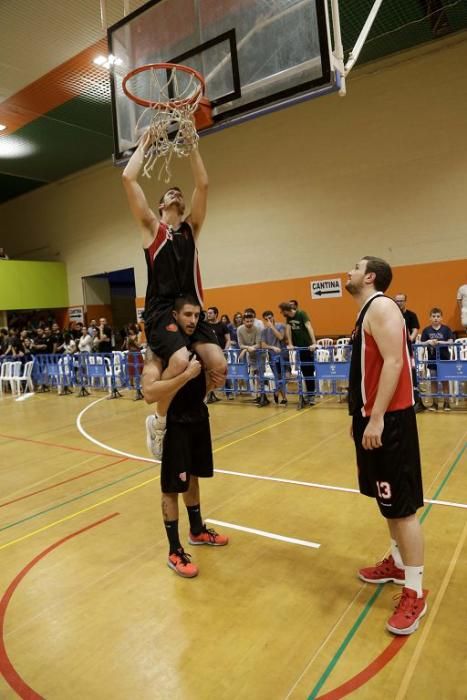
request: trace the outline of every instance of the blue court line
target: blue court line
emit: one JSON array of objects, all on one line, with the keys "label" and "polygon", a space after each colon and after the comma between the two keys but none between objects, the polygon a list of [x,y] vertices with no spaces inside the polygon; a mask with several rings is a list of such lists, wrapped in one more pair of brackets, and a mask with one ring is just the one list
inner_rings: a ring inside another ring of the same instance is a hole
[{"label": "blue court line", "polygon": [[[315,700],[319,692],[338,662],[347,647],[353,638],[372,607],[384,588],[384,584],[378,584],[377,588],[367,603],[336,652],[306,700]],[[461,459],[467,447],[466,442],[461,449],[440,485],[436,491],[432,500],[436,500]],[[420,523],[423,523],[431,509],[433,504],[429,503],[420,518]]]}]

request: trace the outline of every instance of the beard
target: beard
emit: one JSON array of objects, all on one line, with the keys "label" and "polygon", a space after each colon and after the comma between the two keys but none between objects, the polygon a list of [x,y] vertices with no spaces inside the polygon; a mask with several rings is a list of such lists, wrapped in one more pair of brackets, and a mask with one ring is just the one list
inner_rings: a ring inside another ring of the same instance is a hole
[{"label": "beard", "polygon": [[346,283],[345,288],[351,295],[355,295],[359,293],[361,290],[361,286],[357,285],[350,280]]}]

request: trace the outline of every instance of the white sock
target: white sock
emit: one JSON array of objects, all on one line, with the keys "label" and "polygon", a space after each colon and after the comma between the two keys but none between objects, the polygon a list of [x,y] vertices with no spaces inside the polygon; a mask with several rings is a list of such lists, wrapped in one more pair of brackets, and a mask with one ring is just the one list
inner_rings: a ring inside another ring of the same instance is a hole
[{"label": "white sock", "polygon": [[155,418],[155,428],[158,429],[162,430],[166,428],[166,423],[167,417],[165,416],[158,416],[156,413]]},{"label": "white sock", "polygon": [[404,568],[404,565],[401,556],[399,548],[396,541],[395,540],[391,538],[391,554],[394,560],[395,565],[399,568]]},{"label": "white sock", "polygon": [[405,566],[405,587],[410,589],[416,591],[418,599],[423,596],[423,587],[422,589],[424,567],[410,566]]}]

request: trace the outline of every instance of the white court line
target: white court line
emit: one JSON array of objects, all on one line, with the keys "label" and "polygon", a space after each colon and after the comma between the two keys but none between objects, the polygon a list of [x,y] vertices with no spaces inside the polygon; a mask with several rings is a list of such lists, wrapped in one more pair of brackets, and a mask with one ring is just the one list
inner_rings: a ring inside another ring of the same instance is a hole
[{"label": "white court line", "polygon": [[265,531],[216,520],[208,518],[204,521],[206,522],[223,527],[254,534],[264,537],[289,543],[317,549],[320,548],[320,544],[317,543],[299,539],[276,534]]},{"label": "white court line", "polygon": [[36,395],[35,394],[34,392],[27,392],[29,393],[25,393],[15,399],[16,402],[23,401],[24,401]]},{"label": "white court line", "polygon": [[154,459],[132,454],[119,450],[99,441],[91,436],[83,427],[81,422],[82,418],[87,411],[98,403],[107,399],[106,396],[91,403],[82,410],[78,415],[76,420],[76,424],[79,432],[89,441],[100,447],[117,454],[130,458],[152,463],[160,463],[160,461]]},{"label": "white court line", "polygon": [[215,469],[215,472],[223,474],[255,479],[277,482],[321,489],[339,491],[351,493],[361,493],[358,489],[328,485],[319,483],[294,480],[277,477],[266,476],[219,469]]},{"label": "white court line", "polygon": [[[230,470],[214,469],[215,473],[253,479],[261,480],[307,487],[349,493],[361,494],[359,490],[352,488],[335,486],[326,484],[281,478],[248,473],[238,472]],[[119,450],[97,440],[87,433],[82,426],[81,420],[85,413],[92,407],[98,403],[107,399],[104,397],[91,403],[80,412],[77,418],[76,422],[78,430],[86,439],[100,447],[109,451],[129,458],[152,463],[159,464],[161,461],[126,452]],[[467,509],[467,504],[440,500],[425,499],[425,503],[463,509]]]}]

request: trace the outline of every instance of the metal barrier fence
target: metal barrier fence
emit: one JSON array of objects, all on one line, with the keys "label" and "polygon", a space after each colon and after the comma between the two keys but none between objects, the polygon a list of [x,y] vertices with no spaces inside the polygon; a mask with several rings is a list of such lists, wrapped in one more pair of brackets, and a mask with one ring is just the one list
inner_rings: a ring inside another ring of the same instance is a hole
[{"label": "metal barrier fence", "polygon": [[48,354],[35,356],[32,377],[35,384],[43,391],[54,389],[61,395],[73,393],[76,389],[79,395],[88,395],[93,391],[106,390],[111,398],[117,398],[121,395],[119,389],[135,389],[135,400],[143,398],[141,387],[141,376],[144,360],[142,353],[116,352],[110,353],[79,353],[66,355]]},{"label": "metal barrier fence", "polygon": [[[259,399],[280,393],[285,404],[290,396],[297,398],[299,408],[324,396],[337,396],[344,399],[347,394],[351,352],[351,345],[330,345],[311,352],[308,347],[284,349],[277,353],[267,350],[256,350],[253,354],[233,348],[225,352],[227,363],[227,381],[223,390],[228,398],[255,394]],[[40,392],[55,389],[60,394],[76,393],[86,395],[93,391],[107,391],[110,398],[117,398],[122,388],[135,390],[135,399],[142,399],[141,380],[144,358],[143,353],[113,352],[109,353],[79,353],[71,355],[35,355],[32,369],[32,380]],[[467,399],[467,342],[461,341],[433,346],[414,344],[414,376],[421,398]],[[10,383],[13,370],[20,376],[19,362],[0,357],[0,394],[4,387],[28,387],[24,376]]]}]

